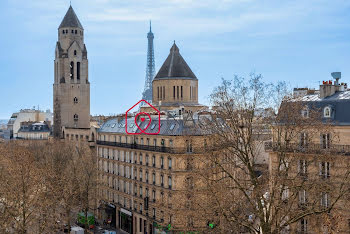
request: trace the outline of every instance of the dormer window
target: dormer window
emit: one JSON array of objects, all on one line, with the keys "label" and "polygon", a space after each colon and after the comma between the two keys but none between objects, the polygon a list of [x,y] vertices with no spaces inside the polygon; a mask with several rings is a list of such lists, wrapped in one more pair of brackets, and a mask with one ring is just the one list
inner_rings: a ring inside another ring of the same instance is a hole
[{"label": "dormer window", "polygon": [[326,118],[330,118],[331,116],[331,108],[329,107],[325,107],[324,110],[324,117]]},{"label": "dormer window", "polygon": [[304,118],[308,118],[309,116],[309,112],[308,108],[306,108],[302,110],[301,113],[302,117]]}]

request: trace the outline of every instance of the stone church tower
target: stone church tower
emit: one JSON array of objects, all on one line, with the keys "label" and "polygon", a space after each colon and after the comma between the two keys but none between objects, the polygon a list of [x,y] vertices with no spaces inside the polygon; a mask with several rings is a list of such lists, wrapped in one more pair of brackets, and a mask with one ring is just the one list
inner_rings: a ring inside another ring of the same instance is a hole
[{"label": "stone church tower", "polygon": [[72,7],[70,6],[58,29],[58,39],[55,50],[54,71],[53,99],[54,117],[54,137],[59,138],[65,136],[63,130],[64,129],[86,129],[90,128],[90,84],[88,80],[88,66],[87,51],[84,42],[84,30]]}]

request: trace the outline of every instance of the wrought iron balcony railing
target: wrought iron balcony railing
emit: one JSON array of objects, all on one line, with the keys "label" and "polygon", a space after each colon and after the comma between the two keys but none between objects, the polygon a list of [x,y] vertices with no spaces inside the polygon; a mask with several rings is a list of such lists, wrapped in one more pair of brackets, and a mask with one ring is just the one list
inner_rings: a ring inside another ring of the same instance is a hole
[{"label": "wrought iron balcony railing", "polygon": [[173,147],[157,146],[142,145],[134,143],[133,144],[127,143],[114,142],[106,141],[102,141],[98,140],[95,142],[99,145],[103,145],[121,147],[126,148],[143,150],[159,152],[167,153],[182,154],[187,153],[187,151],[185,147],[177,148]]},{"label": "wrought iron balcony railing", "polygon": [[329,145],[317,144],[312,143],[303,145],[297,143],[279,144],[281,143],[271,142],[266,142],[265,145],[265,151],[280,152],[290,152],[316,154],[326,154],[330,153],[335,154],[339,154],[350,155],[350,145],[346,145],[330,144]]}]

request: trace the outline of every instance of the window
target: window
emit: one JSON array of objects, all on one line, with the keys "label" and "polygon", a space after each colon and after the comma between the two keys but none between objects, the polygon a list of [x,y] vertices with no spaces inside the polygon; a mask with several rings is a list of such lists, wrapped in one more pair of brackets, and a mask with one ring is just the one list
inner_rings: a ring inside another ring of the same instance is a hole
[{"label": "window", "polygon": [[300,221],[300,232],[303,233],[307,233],[307,220],[304,218],[303,217]]},{"label": "window", "polygon": [[330,204],[329,199],[329,194],[324,192],[322,192],[321,195],[321,206],[325,207],[323,208],[328,208]]},{"label": "window", "polygon": [[172,159],[170,158],[168,158],[168,165],[169,171],[172,167]]},{"label": "window", "polygon": [[73,79],[74,79],[74,64],[73,60],[70,64],[70,78]]},{"label": "window", "polygon": [[183,86],[181,86],[181,98],[183,98]]},{"label": "window", "polygon": [[77,30],[75,30],[75,34],[77,34]]},{"label": "window", "polygon": [[139,161],[140,165],[142,165],[143,157],[141,153],[140,153],[139,157]]},{"label": "window", "polygon": [[304,132],[302,133],[300,133],[300,146],[302,147],[306,147],[308,143],[308,134]]},{"label": "window", "polygon": [[77,55],[77,51],[75,49],[74,51],[74,55],[76,56]]},{"label": "window", "polygon": [[326,118],[330,118],[331,116],[331,108],[329,107],[325,107],[324,110],[324,117]]},{"label": "window", "polygon": [[191,141],[187,140],[186,139],[187,152],[190,153],[192,152],[192,145]]},{"label": "window", "polygon": [[302,190],[300,190],[299,193],[299,204],[301,205],[305,205],[307,202],[307,197],[306,190],[304,189]]},{"label": "window", "polygon": [[146,197],[149,197],[149,190],[150,189],[146,188]]},{"label": "window", "polygon": [[155,161],[155,155],[153,155],[152,158],[152,166],[155,167],[155,163],[156,159]]},{"label": "window", "polygon": [[284,201],[288,199],[289,195],[289,188],[288,187],[284,187],[282,193],[282,200]]},{"label": "window", "polygon": [[157,140],[155,139],[152,141],[154,142],[154,146],[157,146]]},{"label": "window", "polygon": [[161,158],[161,162],[160,160],[161,164],[161,168],[163,169],[164,165],[164,159],[162,155]]},{"label": "window", "polygon": [[151,127],[151,131],[152,130],[155,128],[156,124],[153,123]]},{"label": "window", "polygon": [[[143,206],[141,202],[140,205],[140,212],[142,215]],[[142,225],[141,220],[142,220],[140,217],[140,230],[141,232],[141,227]]]},{"label": "window", "polygon": [[163,99],[165,99],[165,86],[163,86]]},{"label": "window", "polygon": [[154,171],[152,174],[152,179],[154,186],[155,184],[155,179],[156,177]]},{"label": "window", "polygon": [[139,176],[141,182],[142,180],[142,169],[140,169],[140,171]]},{"label": "window", "polygon": [[80,62],[77,62],[77,78],[79,81],[80,77]]},{"label": "window", "polygon": [[303,176],[307,176],[307,161],[305,160],[299,160],[298,163],[298,171],[299,175]]},{"label": "window", "polygon": [[65,30],[62,30],[62,33],[65,34]]},{"label": "window", "polygon": [[160,95],[159,97],[159,87],[157,87],[157,97],[159,100]]},{"label": "window", "polygon": [[154,220],[156,217],[156,209],[154,207],[152,211],[153,215]]},{"label": "window", "polygon": [[170,130],[173,130],[176,124],[174,123],[170,126]]},{"label": "window", "polygon": [[142,186],[140,186],[140,189],[139,192],[141,198],[143,195]]},{"label": "window", "polygon": [[147,153],[146,155],[146,166],[150,165],[149,164],[149,157]]},{"label": "window", "polygon": [[175,100],[175,86],[173,86],[173,97]]},{"label": "window", "polygon": [[172,187],[172,179],[170,175],[168,178],[168,186],[170,190]]},{"label": "window", "polygon": [[155,202],[156,196],[156,191],[154,190],[152,190],[152,196],[153,202]]},{"label": "window", "polygon": [[74,30],[71,30],[71,33],[74,34]]},{"label": "window", "polygon": [[161,175],[161,185],[163,188],[164,184],[164,177],[165,176]]},{"label": "window", "polygon": [[173,140],[169,140],[169,147],[173,147]]},{"label": "window", "polygon": [[330,135],[329,133],[327,134],[322,134],[321,137],[321,144],[323,149],[329,149],[330,145]]},{"label": "window", "polygon": [[146,177],[146,183],[148,183],[149,179],[149,174],[147,170],[145,175]]},{"label": "window", "polygon": [[326,179],[330,177],[330,163],[328,162],[320,162],[319,169],[320,169],[319,173],[320,177]]},{"label": "window", "polygon": [[147,138],[147,146],[151,145],[150,144],[150,140],[151,139]]},{"label": "window", "polygon": [[76,114],[74,114],[74,121],[78,121],[78,115]]},{"label": "window", "polygon": [[74,104],[77,104],[78,102],[78,98],[76,97],[75,96],[73,100]]},{"label": "window", "polygon": [[308,108],[306,108],[302,110],[301,113],[302,117],[304,118],[308,118],[309,116],[309,112]]}]

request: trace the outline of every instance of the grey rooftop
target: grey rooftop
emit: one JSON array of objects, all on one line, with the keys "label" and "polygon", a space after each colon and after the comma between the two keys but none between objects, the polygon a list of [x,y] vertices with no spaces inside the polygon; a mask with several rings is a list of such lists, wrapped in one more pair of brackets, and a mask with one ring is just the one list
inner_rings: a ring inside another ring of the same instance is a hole
[{"label": "grey rooftop", "polygon": [[59,28],[63,28],[70,27],[83,29],[83,27],[80,22],[72,7],[70,6],[60,25]]},{"label": "grey rooftop", "polygon": [[170,52],[167,58],[160,69],[155,77],[155,79],[171,78],[184,78],[197,79],[197,78],[179,52],[179,48],[177,46],[174,41],[174,43],[172,47],[171,46]]}]

